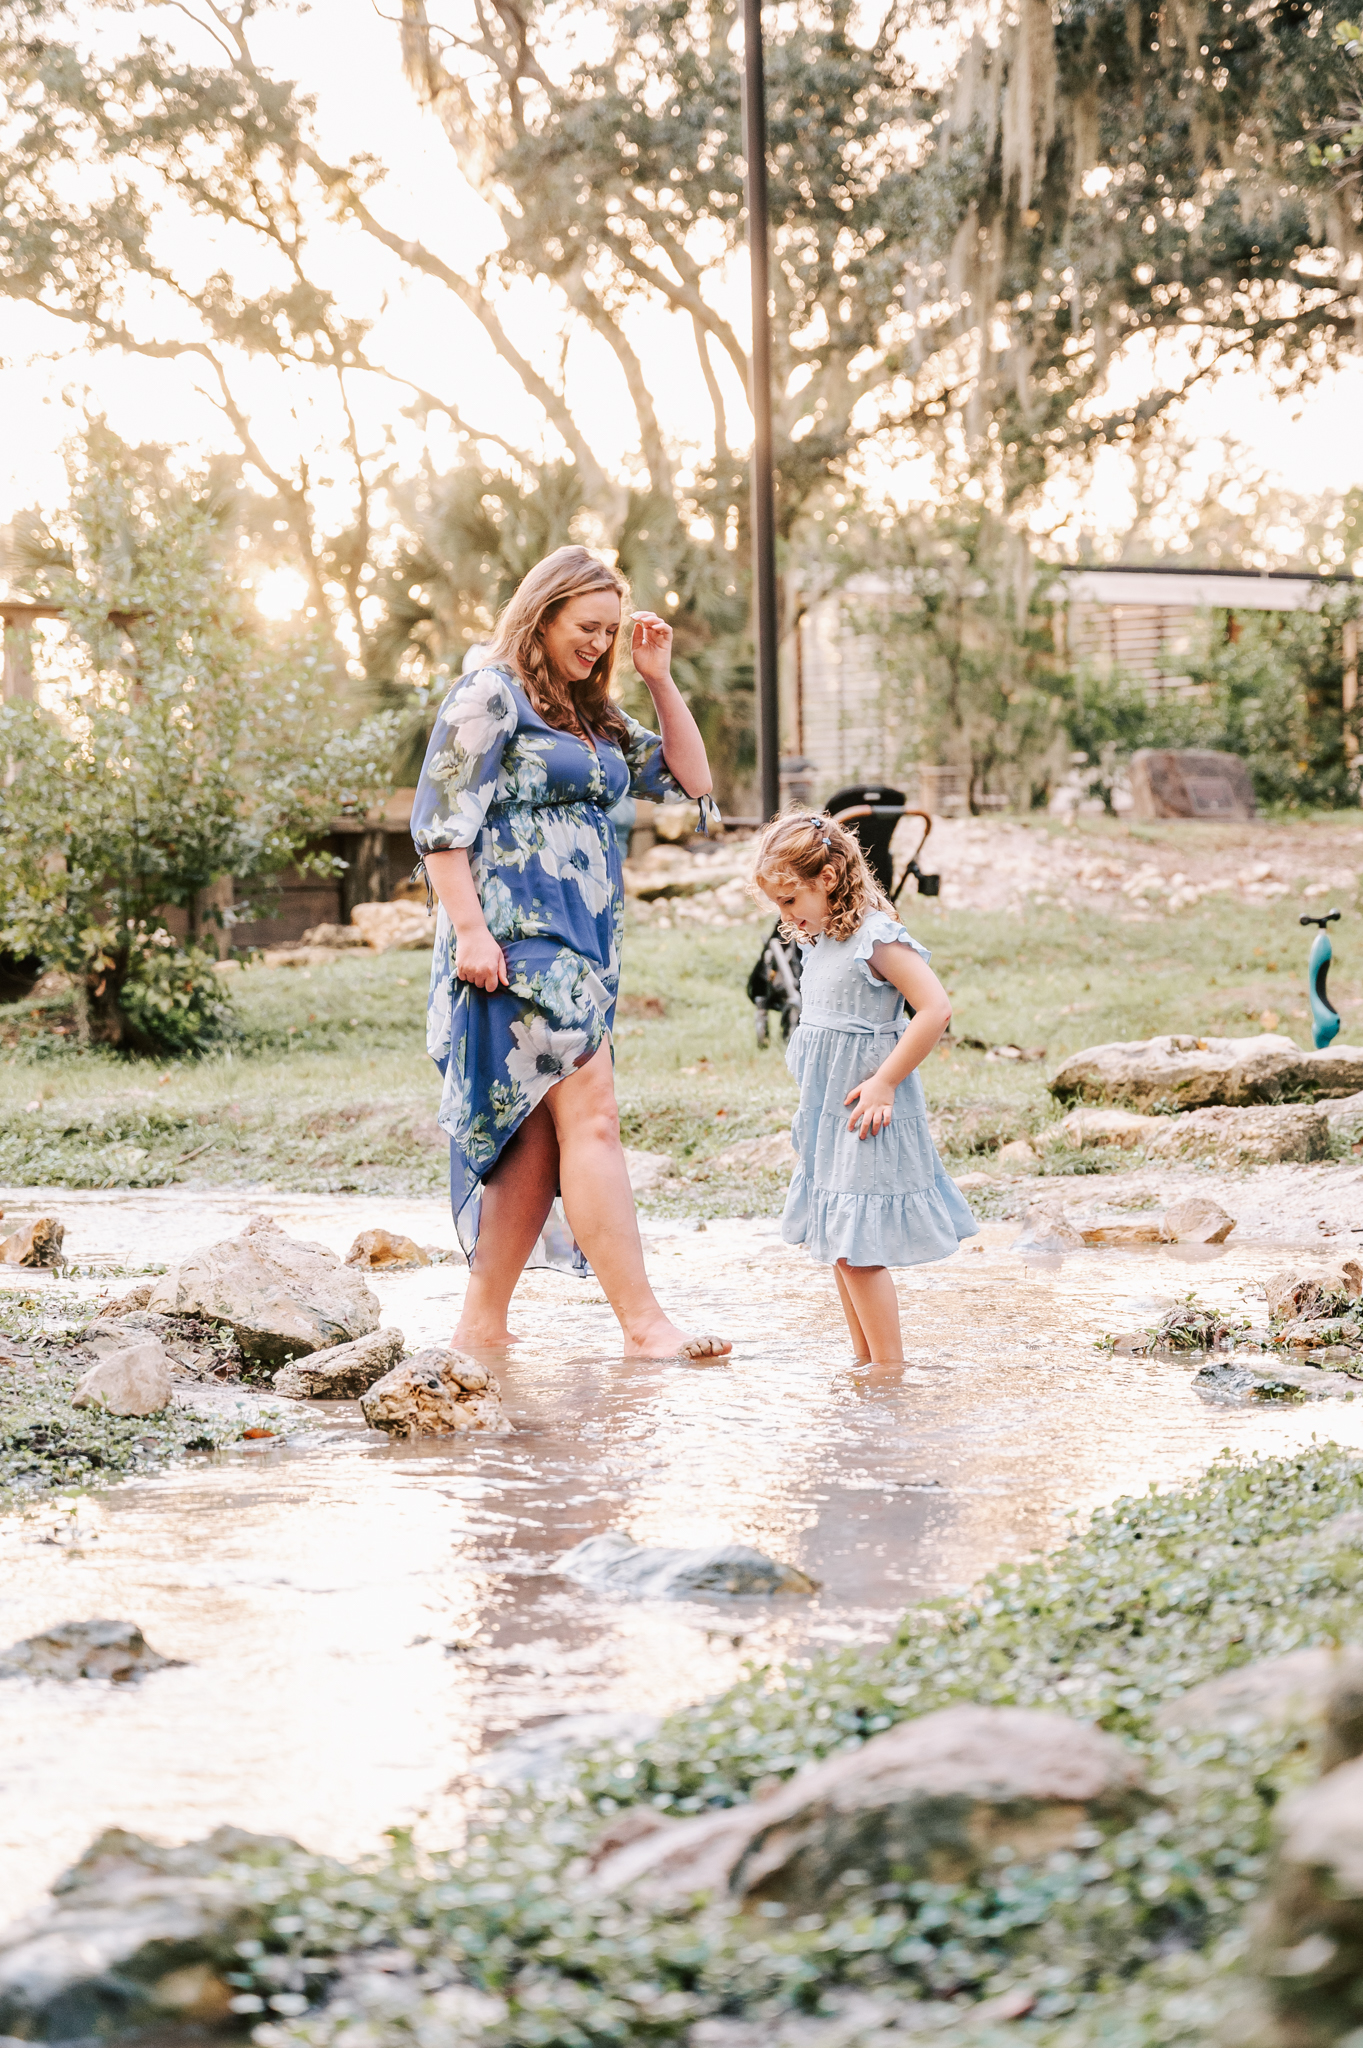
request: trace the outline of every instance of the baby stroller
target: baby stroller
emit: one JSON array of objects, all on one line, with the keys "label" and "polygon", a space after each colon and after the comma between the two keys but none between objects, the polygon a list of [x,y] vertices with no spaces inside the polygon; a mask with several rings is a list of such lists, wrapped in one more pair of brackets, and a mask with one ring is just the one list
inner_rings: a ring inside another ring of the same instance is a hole
[{"label": "baby stroller", "polygon": [[[936,897],[940,891],[940,875],[923,873],[918,862],[931,830],[931,814],[906,806],[902,792],[883,786],[856,786],[836,791],[824,807],[830,816],[856,833],[876,880],[892,902],[896,901],[910,873],[916,878],[919,895]],[[756,1010],[756,1037],[759,1048],[768,1045],[770,1012],[779,1012],[783,1040],[788,1040],[800,1017],[800,955],[797,941],[782,939],[778,922],[769,935],[748,980],[747,993]],[[907,815],[922,819],[924,828],[913,853],[896,882],[890,841],[898,821]]]}]

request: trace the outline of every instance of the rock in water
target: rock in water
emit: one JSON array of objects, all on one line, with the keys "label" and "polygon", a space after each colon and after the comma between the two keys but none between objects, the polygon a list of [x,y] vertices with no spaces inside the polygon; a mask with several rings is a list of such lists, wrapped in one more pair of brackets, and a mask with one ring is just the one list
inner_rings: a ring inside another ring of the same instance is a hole
[{"label": "rock in water", "polygon": [[73,1407],[101,1407],[119,1416],[148,1416],[163,1411],[171,1402],[175,1377],[170,1359],[160,1341],[153,1337],[108,1350],[78,1382],[72,1396]]},{"label": "rock in water", "polygon": [[1025,1214],[1023,1229],[1010,1245],[1010,1249],[1021,1252],[1054,1254],[1081,1248],[1084,1242],[1082,1234],[1070,1224],[1057,1204],[1041,1203],[1029,1207]]},{"label": "rock in water", "polygon": [[282,1838],[258,1837],[225,1825],[201,1842],[167,1848],[118,1829],[108,1830],[54,1886],[52,1901],[0,1936],[0,2030],[34,2041],[92,2041],[132,2030],[191,2025],[230,2021],[233,1992],[223,1975],[235,1942],[257,1932],[262,1912],[254,1897],[261,1866],[298,1853],[296,1845]]},{"label": "rock in water", "polygon": [[1171,1205],[1166,1211],[1162,1221],[1162,1235],[1168,1242],[1222,1243],[1236,1227],[1236,1220],[1209,1197],[1195,1196]]},{"label": "rock in water", "polygon": [[1363,1049],[1337,1046],[1321,1051],[1304,1051],[1287,1037],[1263,1034],[1241,1039],[1172,1035],[1143,1041],[1113,1042],[1079,1051],[1064,1062],[1050,1083],[1051,1092],[1063,1101],[1123,1104],[1137,1110],[1237,1106],[1349,1095],[1363,1088]]},{"label": "rock in water", "polygon": [[358,1234],[347,1255],[345,1264],[376,1270],[425,1266],[430,1263],[428,1256],[412,1239],[380,1228]]},{"label": "rock in water", "polygon": [[168,1659],[148,1645],[138,1625],[113,1619],[66,1623],[0,1651],[0,1677],[25,1676],[72,1682],[81,1679],[103,1679],[118,1683],[133,1683],[154,1670],[179,1667],[180,1660]]},{"label": "rock in water", "polygon": [[379,1379],[359,1399],[366,1422],[372,1427],[401,1438],[436,1437],[480,1431],[503,1434],[509,1427],[501,1402],[499,1384],[483,1367],[436,1346],[415,1354]]},{"label": "rock in water", "polygon": [[279,1366],[294,1358],[342,1345],[378,1329],[381,1306],[355,1269],[345,1267],[326,1247],[290,1238],[267,1217],[256,1216],[237,1237],[195,1254],[157,1280],[147,1307],[156,1314],[197,1316],[228,1326],[248,1360]]},{"label": "rock in water", "polygon": [[404,1348],[403,1333],[395,1330],[378,1330],[347,1345],[336,1346],[282,1368],[272,1376],[275,1392],[295,1398],[352,1399],[365,1393],[400,1361]]},{"label": "rock in water", "polygon": [[859,1887],[920,1876],[941,1884],[962,1882],[1006,1846],[1021,1861],[1041,1861],[1069,1847],[1094,1818],[1133,1818],[1147,1805],[1138,1761],[1117,1739],[1060,1715],[1021,1709],[960,1705],[907,1722],[800,1773],[771,1798],[692,1821],[669,1823],[602,1861],[597,1884],[647,1904],[679,1902],[702,1888],[748,1905],[775,1900],[798,1912],[828,1912],[830,1901],[855,1900],[849,1879]]},{"label": "rock in water", "polygon": [[1345,1257],[1339,1260],[1281,1271],[1264,1282],[1269,1316],[1274,1319],[1318,1317],[1345,1312],[1363,1296],[1363,1264],[1353,1257]]},{"label": "rock in water", "polygon": [[648,1598],[735,1597],[814,1593],[819,1585],[796,1568],[770,1558],[748,1545],[735,1543],[709,1548],[686,1549],[639,1545],[622,1532],[610,1531],[588,1538],[558,1559],[556,1569],[572,1579],[597,1589]]},{"label": "rock in water", "polygon": [[0,1241],[0,1264],[36,1268],[51,1268],[60,1264],[64,1237],[64,1226],[57,1218],[38,1218]]}]

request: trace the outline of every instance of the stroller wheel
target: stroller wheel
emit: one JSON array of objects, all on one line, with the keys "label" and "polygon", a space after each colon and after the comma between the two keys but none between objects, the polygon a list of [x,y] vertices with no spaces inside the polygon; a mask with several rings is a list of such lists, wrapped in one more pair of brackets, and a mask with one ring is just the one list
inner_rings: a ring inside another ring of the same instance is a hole
[{"label": "stroller wheel", "polygon": [[756,1028],[756,1042],[759,1049],[765,1048],[769,1042],[769,1013],[765,1007],[758,1007],[756,1014],[755,1024]]}]

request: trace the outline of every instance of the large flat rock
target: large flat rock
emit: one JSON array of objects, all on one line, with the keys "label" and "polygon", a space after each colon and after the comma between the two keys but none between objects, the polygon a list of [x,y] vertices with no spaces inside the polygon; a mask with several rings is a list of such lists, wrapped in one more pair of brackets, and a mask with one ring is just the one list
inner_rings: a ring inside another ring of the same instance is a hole
[{"label": "large flat rock", "polygon": [[268,1217],[256,1216],[238,1236],[191,1255],[158,1279],[146,1305],[153,1314],[196,1316],[229,1328],[247,1360],[280,1366],[295,1358],[345,1344],[378,1329],[381,1305],[356,1268],[346,1266],[322,1245],[290,1238]]},{"label": "large flat rock", "polygon": [[1196,1037],[1177,1034],[1140,1041],[1106,1043],[1077,1052],[1064,1062],[1050,1082],[1051,1093],[1062,1101],[1120,1105],[1140,1111],[1170,1111],[1216,1106],[1242,1106],[1346,1097],[1363,1089],[1363,1048],[1337,1045],[1320,1051],[1303,1049],[1287,1038],[1267,1033],[1247,1038]]}]

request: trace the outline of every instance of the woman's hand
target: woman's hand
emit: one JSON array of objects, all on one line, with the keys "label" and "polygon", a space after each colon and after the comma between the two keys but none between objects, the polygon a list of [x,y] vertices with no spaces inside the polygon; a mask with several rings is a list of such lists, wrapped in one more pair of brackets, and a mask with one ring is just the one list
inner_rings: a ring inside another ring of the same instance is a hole
[{"label": "woman's hand", "polygon": [[856,1131],[860,1123],[859,1137],[862,1141],[876,1135],[891,1122],[895,1089],[893,1084],[877,1074],[853,1089],[845,1099],[845,1106],[857,1105],[847,1127],[849,1131]]},{"label": "woman's hand", "polygon": [[670,681],[670,659],[673,637],[672,627],[658,615],[650,612],[636,612],[633,616],[631,656],[635,669],[650,691]]},{"label": "woman's hand", "polygon": [[457,978],[490,992],[510,984],[503,950],[484,925],[455,933],[455,965]]}]

